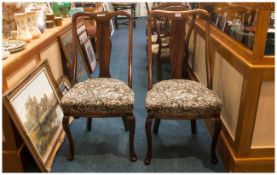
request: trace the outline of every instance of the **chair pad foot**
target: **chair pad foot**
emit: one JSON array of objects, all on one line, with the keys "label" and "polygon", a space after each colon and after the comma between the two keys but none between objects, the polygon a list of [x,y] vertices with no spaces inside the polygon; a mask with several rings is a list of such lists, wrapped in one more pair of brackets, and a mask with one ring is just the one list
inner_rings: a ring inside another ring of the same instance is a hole
[{"label": "chair pad foot", "polygon": [[68,155],[67,160],[70,161],[74,160],[74,156],[69,156]]},{"label": "chair pad foot", "polygon": [[217,157],[213,157],[212,159],[211,157],[211,163],[213,164],[217,164],[218,162],[218,161]]},{"label": "chair pad foot", "polygon": [[144,161],[145,166],[146,165],[150,165],[151,163],[151,159],[146,158]]},{"label": "chair pad foot", "polygon": [[131,161],[137,161],[137,156],[136,155],[132,155],[131,157]]}]

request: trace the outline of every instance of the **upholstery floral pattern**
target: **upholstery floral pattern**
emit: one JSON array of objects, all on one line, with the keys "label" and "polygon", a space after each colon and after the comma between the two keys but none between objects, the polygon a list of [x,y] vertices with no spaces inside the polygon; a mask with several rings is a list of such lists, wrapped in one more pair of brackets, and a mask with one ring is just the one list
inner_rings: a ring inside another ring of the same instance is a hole
[{"label": "upholstery floral pattern", "polygon": [[95,79],[91,79],[81,82],[77,84],[65,94],[61,101],[61,107],[65,113],[76,113],[81,112],[85,114],[88,114],[96,112],[109,113],[114,113],[118,112],[123,113],[128,112],[132,112],[134,105],[134,93],[123,81],[110,78],[97,78]]},{"label": "upholstery floral pattern", "polygon": [[148,91],[146,99],[146,107],[149,114],[163,113],[168,114],[184,114],[182,115],[197,114],[199,115],[204,114],[219,114],[221,110],[222,105],[220,100],[214,92],[203,85],[197,82],[189,80],[177,79],[170,80],[166,80],[156,83],[150,91]]}]

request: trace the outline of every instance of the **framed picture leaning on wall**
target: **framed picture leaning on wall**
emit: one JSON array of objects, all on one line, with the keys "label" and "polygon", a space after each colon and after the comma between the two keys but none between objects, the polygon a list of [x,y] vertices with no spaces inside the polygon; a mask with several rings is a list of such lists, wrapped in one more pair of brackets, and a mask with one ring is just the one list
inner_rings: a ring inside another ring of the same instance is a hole
[{"label": "framed picture leaning on wall", "polygon": [[66,76],[62,76],[58,81],[58,83],[59,89],[61,94],[64,95],[72,88],[72,86],[69,80]]},{"label": "framed picture leaning on wall", "polygon": [[38,67],[16,87],[12,89],[3,95],[3,99],[4,105],[10,115],[12,120],[37,164],[41,171],[49,172],[55,155],[61,144],[59,141],[63,132],[62,125],[63,112],[59,104],[62,95],[57,91],[58,87],[52,74],[47,60],[46,60]]},{"label": "framed picture leaning on wall", "polygon": [[78,33],[79,40],[81,45],[83,45],[85,40],[87,40],[87,38],[89,38],[87,34],[86,30],[82,31],[79,35]]},{"label": "framed picture leaning on wall", "polygon": [[77,31],[77,35],[79,35],[83,32],[86,31],[86,27],[85,24],[81,24],[83,25],[80,25],[80,27],[78,27]]},{"label": "framed picture leaning on wall", "polygon": [[97,63],[96,55],[95,55],[94,51],[90,38],[88,38],[85,40],[84,41],[83,45],[82,45],[87,64],[88,66],[89,64],[89,69],[90,73],[93,73],[96,67]]},{"label": "framed picture leaning on wall", "polygon": [[[59,36],[59,39],[62,50],[64,54],[66,65],[65,65],[71,72],[71,73],[72,75],[73,62],[74,57],[73,54],[72,32],[72,29],[70,29],[63,34]],[[76,78],[77,82],[81,82],[88,79],[90,76],[89,72],[88,67],[86,64],[84,56],[82,50],[77,43],[78,48],[77,46],[77,76]],[[71,75],[66,75],[69,77],[73,76]]]}]

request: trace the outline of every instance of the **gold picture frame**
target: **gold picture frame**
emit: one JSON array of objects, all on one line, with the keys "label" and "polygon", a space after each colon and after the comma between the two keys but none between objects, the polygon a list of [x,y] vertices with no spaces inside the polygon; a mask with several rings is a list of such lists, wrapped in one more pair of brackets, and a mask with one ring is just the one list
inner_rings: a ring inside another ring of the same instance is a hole
[{"label": "gold picture frame", "polygon": [[12,120],[20,134],[26,145],[41,171],[48,172],[51,170],[51,166],[55,155],[61,144],[61,137],[63,133],[62,124],[63,113],[59,103],[60,103],[61,95],[59,91],[57,91],[58,87],[51,71],[47,60],[46,60],[41,64],[27,77],[19,83],[19,85],[3,94],[3,99],[4,105],[10,115]]}]

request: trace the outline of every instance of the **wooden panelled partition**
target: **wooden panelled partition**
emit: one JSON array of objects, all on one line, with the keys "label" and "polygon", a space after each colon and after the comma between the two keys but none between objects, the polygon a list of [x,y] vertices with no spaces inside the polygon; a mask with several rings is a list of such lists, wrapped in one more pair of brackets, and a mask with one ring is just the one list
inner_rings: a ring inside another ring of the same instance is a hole
[{"label": "wooden panelled partition", "polygon": [[[218,145],[218,150],[225,167],[227,171],[238,172],[273,172],[274,170],[274,111],[274,56],[266,57],[258,50],[264,51],[264,46],[265,42],[259,42],[263,39],[258,38],[259,36],[265,40],[265,34],[259,35],[259,30],[263,33],[265,30],[266,19],[260,14],[257,25],[261,25],[260,30],[258,28],[253,51],[245,48],[227,35],[221,32],[216,27],[211,27],[211,41],[212,57],[214,73],[213,86],[215,91],[221,99],[223,103],[223,110],[221,116],[223,127]],[[205,37],[204,23],[198,18],[190,42],[191,45],[189,63],[190,67],[188,73],[192,79],[199,81],[206,84],[205,74],[204,55]],[[207,120],[205,122],[209,130],[212,131],[213,126],[211,121]],[[258,13],[264,14],[262,10]]]}]

